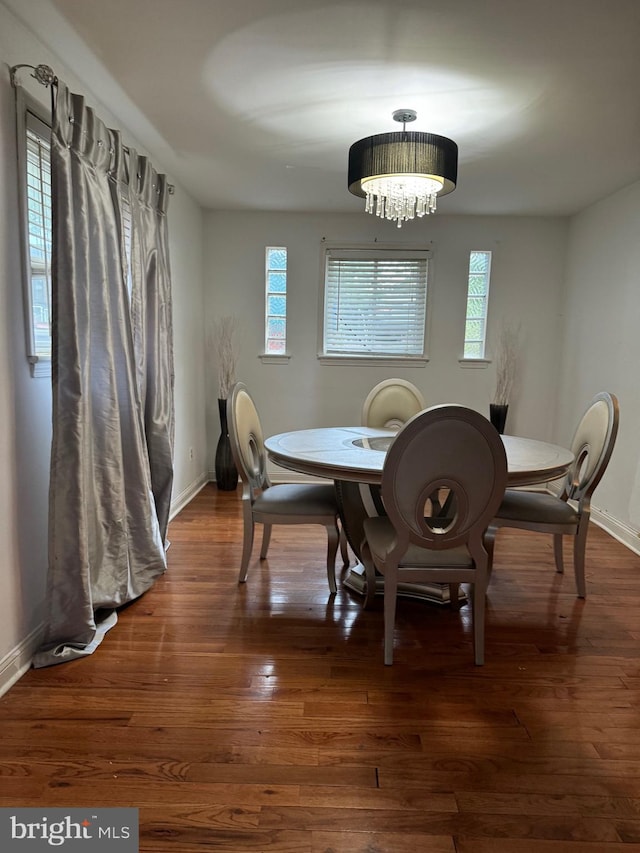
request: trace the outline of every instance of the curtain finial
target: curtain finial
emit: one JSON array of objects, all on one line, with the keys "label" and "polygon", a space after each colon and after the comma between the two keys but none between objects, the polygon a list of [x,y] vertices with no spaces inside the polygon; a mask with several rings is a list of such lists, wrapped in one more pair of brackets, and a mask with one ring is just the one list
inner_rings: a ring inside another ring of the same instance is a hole
[{"label": "curtain finial", "polygon": [[18,86],[17,72],[22,68],[28,68],[32,69],[32,77],[46,87],[57,85],[58,79],[50,66],[43,64],[36,66],[29,64],[18,64],[10,68],[11,82],[14,87]]}]

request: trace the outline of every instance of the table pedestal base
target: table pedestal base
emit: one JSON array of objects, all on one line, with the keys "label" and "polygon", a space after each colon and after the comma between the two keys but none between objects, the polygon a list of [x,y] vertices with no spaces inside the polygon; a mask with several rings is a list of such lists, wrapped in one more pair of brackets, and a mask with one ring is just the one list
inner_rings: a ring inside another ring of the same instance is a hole
[{"label": "table pedestal base", "polygon": [[[430,603],[445,605],[450,603],[450,589],[448,584],[431,583],[427,584],[398,583],[398,595],[403,597]],[[359,561],[355,566],[350,567],[349,574],[343,583],[344,587],[360,595],[364,595],[366,590],[365,568]],[[376,580],[376,595],[382,595],[384,591],[384,578],[380,575]],[[459,586],[459,604],[465,603],[467,599],[463,590]]]},{"label": "table pedestal base", "polygon": [[[363,523],[365,518],[384,513],[378,486],[341,481],[336,481],[336,490],[341,512],[342,523],[349,543],[358,561],[351,569],[343,585],[348,589],[361,595],[365,594],[366,587],[365,570],[360,560],[360,546],[364,538]],[[450,603],[450,590],[448,584],[427,583],[419,584],[399,583],[398,588],[398,595],[441,605]],[[382,594],[384,589],[384,579],[380,575],[376,580],[376,594]],[[459,602],[463,604],[466,600],[465,594],[460,587]]]}]

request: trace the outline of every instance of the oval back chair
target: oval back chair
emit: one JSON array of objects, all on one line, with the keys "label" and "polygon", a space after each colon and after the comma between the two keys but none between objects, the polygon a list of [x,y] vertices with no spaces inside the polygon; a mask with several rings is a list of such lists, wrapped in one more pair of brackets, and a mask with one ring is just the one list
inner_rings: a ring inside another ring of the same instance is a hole
[{"label": "oval back chair", "polygon": [[563,536],[573,536],[573,559],[577,596],[586,598],[585,562],[587,537],[590,515],[591,497],[605,472],[613,451],[619,427],[619,405],[616,396],[608,392],[600,392],[591,400],[578,425],[571,444],[574,461],[566,476],[561,493],[557,496],[553,494],[508,489],[492,524],[491,549],[496,530],[502,526],[552,534],[554,538],[554,554],[557,573],[564,572],[563,551]]},{"label": "oval back chair", "polygon": [[253,546],[255,522],[262,523],[263,531],[260,559],[266,559],[273,524],[321,524],[326,528],[328,540],[326,563],[330,593],[336,593],[335,563],[338,544],[342,544],[343,562],[348,565],[346,543],[340,534],[338,524],[338,507],[334,485],[330,483],[271,484],[267,470],[267,460],[260,420],[256,407],[245,385],[239,382],[233,387],[228,406],[228,422],[230,442],[235,464],[241,477],[243,492],[242,497],[244,526],[243,545],[239,582],[246,581],[249,562]]},{"label": "oval back chair", "polygon": [[374,428],[387,428],[398,429],[412,417],[427,406],[419,389],[409,381],[393,378],[382,381],[372,388],[364,402],[362,410],[362,425]]},{"label": "oval back chair", "polygon": [[[381,492],[387,516],[367,518],[364,523],[365,539],[361,554],[367,573],[367,583],[375,583],[374,574],[376,568],[384,577],[384,606],[385,664],[391,664],[393,659],[393,640],[398,583],[431,582],[456,584],[451,600],[457,602],[457,583],[468,582],[473,585],[472,606],[474,629],[475,663],[484,663],[484,623],[485,597],[489,574],[489,555],[484,542],[484,535],[503,497],[507,481],[507,460],[502,440],[487,418],[473,410],[459,405],[439,405],[415,415],[398,433],[387,454],[383,470]],[[447,514],[442,513],[441,506],[447,506]]]}]

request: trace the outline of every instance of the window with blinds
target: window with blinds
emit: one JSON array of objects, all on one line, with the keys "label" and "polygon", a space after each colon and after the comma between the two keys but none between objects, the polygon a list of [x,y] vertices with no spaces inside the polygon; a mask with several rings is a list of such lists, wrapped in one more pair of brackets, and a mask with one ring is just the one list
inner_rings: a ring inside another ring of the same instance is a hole
[{"label": "window with blinds", "polygon": [[50,332],[51,312],[51,255],[52,233],[51,208],[50,127],[27,108],[25,115],[26,160],[24,178],[25,182],[24,201],[26,212],[26,231],[28,259],[27,269],[29,281],[28,296],[30,324],[30,358],[36,360],[51,358],[51,336]]},{"label": "window with blinds", "polygon": [[17,171],[20,207],[20,232],[22,256],[22,278],[25,324],[25,347],[32,376],[51,376],[51,279],[52,245],[51,142],[49,111],[19,85],[14,88],[15,95],[18,167]]},{"label": "window with blinds", "polygon": [[352,248],[325,247],[325,262],[323,327],[321,355],[332,357],[359,357],[409,359],[425,359],[429,251],[399,247],[379,247],[373,246]]}]

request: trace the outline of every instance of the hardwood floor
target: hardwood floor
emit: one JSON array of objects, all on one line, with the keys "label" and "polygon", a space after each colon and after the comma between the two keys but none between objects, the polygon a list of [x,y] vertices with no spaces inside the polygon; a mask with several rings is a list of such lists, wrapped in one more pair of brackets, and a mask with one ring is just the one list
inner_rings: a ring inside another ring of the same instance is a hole
[{"label": "hardwood floor", "polygon": [[394,666],[383,666],[381,598],[372,611],[362,611],[359,599],[341,588],[333,599],[327,592],[324,529],[274,527],[269,560],[259,563],[257,541],[246,585],[236,584],[242,543],[239,493],[220,493],[210,485],[170,524],[169,570],[145,596],[122,611],[118,623],[92,657],[42,670],[32,670],[0,700],[0,806],[137,806],[140,811],[140,849],[146,853],[201,853],[206,850],[277,853],[605,853],[640,850],[640,558],[593,526],[587,548],[588,599],[577,600],[572,572],[560,577],[554,571],[551,537],[504,529],[498,534],[494,573],[488,597],[486,665],[474,667],[468,613],[405,600],[399,603]]}]

